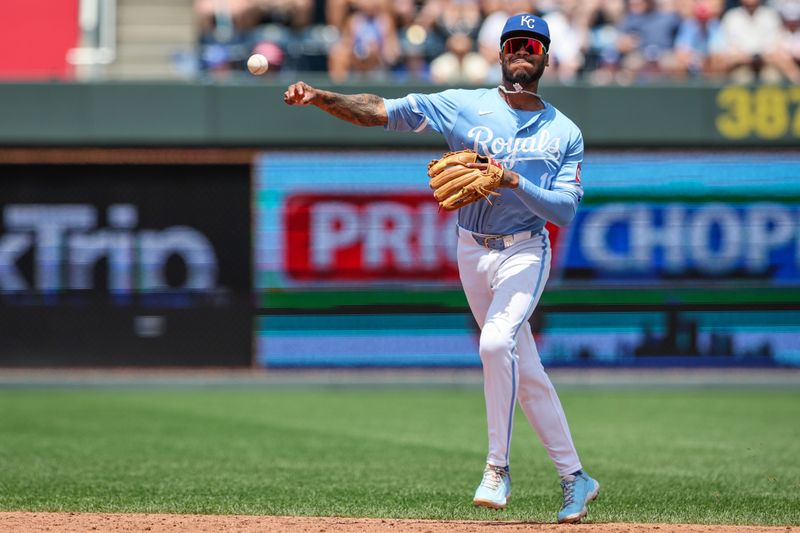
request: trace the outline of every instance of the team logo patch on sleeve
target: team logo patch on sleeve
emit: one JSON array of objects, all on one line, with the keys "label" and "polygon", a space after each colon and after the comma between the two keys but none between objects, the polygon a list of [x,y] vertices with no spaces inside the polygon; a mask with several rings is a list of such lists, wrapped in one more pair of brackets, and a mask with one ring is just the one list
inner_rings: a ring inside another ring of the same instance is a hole
[{"label": "team logo patch on sleeve", "polygon": [[575,179],[578,184],[582,183],[581,182],[580,178],[581,172],[581,164],[580,162],[577,166],[576,174]]}]

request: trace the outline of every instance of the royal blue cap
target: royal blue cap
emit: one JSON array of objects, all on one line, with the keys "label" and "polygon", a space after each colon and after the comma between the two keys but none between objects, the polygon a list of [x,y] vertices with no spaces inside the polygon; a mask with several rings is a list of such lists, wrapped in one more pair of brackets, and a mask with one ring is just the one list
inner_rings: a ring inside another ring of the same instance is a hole
[{"label": "royal blue cap", "polygon": [[546,22],[540,17],[530,14],[523,13],[509,17],[506,22],[501,35],[501,46],[510,37],[530,35],[538,39],[549,49],[550,43],[550,39],[549,28]]}]

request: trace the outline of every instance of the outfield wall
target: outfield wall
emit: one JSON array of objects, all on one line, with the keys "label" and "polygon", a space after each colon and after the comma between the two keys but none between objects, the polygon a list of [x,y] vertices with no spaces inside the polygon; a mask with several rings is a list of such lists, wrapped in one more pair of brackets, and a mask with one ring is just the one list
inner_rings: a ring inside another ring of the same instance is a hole
[{"label": "outfield wall", "polygon": [[[374,129],[349,127],[315,109],[290,108],[281,102],[286,85],[256,80],[251,84],[145,83],[0,83],[0,146],[186,146],[221,147],[252,146],[276,148],[319,147],[442,147],[440,138],[430,134],[414,135],[391,133],[378,134]],[[540,92],[582,128],[588,147],[676,146],[696,148],[743,146],[800,146],[800,87],[766,86],[748,87],[705,84],[620,87],[570,86],[544,86]],[[361,85],[333,86],[322,84],[324,88],[349,93],[367,92],[397,98],[411,92],[430,93],[444,88],[428,85]]]},{"label": "outfield wall", "polygon": [[[379,366],[478,367],[476,330],[459,285],[454,258],[453,214],[439,212],[427,188],[424,166],[438,152],[416,149],[384,151],[272,151],[237,153],[238,163],[214,163],[207,152],[95,152],[92,163],[67,163],[82,153],[61,152],[62,162],[2,164],[0,170],[0,366],[254,366],[274,368]],[[799,366],[800,356],[800,156],[797,152],[728,152],[602,151],[588,150],[581,176],[587,194],[575,220],[568,228],[549,227],[554,253],[552,274],[532,324],[545,364],[569,366]]]},{"label": "outfield wall", "polygon": [[[453,214],[439,212],[426,185],[425,164],[445,147],[438,135],[393,133],[343,124],[316,109],[291,108],[281,103],[284,85],[257,80],[245,85],[178,83],[0,84],[0,366],[236,366],[240,367],[477,366],[477,333],[459,285],[454,256]],[[587,151],[582,176],[587,195],[574,223],[566,229],[550,228],[555,254],[551,278],[531,324],[547,365],[667,366],[672,365],[743,366],[800,365],[800,94],[798,87],[699,85],[630,87],[545,86],[542,94],[576,121],[585,133]],[[443,89],[431,86],[321,86],[346,93],[371,92],[391,97]]]}]

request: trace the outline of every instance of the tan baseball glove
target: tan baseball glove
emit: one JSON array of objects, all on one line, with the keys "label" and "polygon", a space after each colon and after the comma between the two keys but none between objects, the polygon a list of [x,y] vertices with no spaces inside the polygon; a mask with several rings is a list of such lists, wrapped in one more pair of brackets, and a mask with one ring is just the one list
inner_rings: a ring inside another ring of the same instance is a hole
[{"label": "tan baseball glove", "polygon": [[[503,168],[501,164],[492,158],[481,156],[474,151],[469,149],[446,153],[439,159],[431,161],[428,165],[429,184],[440,207],[448,211],[457,209],[484,198],[491,204],[491,196],[500,196],[496,191],[501,185],[503,173]],[[485,168],[472,168],[467,165],[476,164],[482,164]]]}]

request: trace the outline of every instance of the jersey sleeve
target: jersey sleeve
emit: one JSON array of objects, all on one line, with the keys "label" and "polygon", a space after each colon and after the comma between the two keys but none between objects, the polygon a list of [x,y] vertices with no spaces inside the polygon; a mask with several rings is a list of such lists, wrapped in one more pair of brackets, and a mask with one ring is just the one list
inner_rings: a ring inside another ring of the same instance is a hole
[{"label": "jersey sleeve", "polygon": [[580,178],[581,166],[584,153],[584,141],[581,133],[577,131],[567,146],[562,164],[558,172],[550,185],[550,190],[565,192],[573,196],[576,203],[580,202],[583,196],[583,190]]},{"label": "jersey sleeve", "polygon": [[432,130],[444,134],[452,130],[457,117],[459,108],[456,90],[450,90],[439,93],[429,94],[410,94],[405,97],[397,99],[383,99],[388,117],[387,130],[406,132],[410,131],[419,132]]},{"label": "jersey sleeve", "polygon": [[583,195],[583,191],[580,181],[580,167],[583,157],[583,141],[582,136],[576,127],[575,133],[571,135],[571,139],[567,146],[561,165],[555,176],[545,189],[521,175],[519,185],[514,191],[526,207],[536,215],[559,226],[564,226],[570,223],[574,217]]}]

